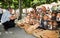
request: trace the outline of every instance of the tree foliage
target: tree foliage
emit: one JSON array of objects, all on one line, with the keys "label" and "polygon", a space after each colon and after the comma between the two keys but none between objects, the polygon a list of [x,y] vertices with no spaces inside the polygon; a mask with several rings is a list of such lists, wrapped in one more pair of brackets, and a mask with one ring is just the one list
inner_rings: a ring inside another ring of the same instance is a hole
[{"label": "tree foliage", "polygon": [[[48,4],[53,2],[57,2],[57,0],[23,0],[21,1],[22,5],[22,8],[32,7],[34,4],[41,5],[42,4],[46,4],[47,3]],[[19,7],[19,0],[0,0],[0,7],[6,8],[10,7],[15,8],[15,9]]]}]

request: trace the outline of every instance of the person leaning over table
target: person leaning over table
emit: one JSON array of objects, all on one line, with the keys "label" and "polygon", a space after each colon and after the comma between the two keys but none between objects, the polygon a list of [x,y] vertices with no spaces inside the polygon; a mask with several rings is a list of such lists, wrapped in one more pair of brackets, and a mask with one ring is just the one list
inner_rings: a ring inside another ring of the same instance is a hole
[{"label": "person leaning over table", "polygon": [[2,25],[3,24],[5,32],[6,30],[7,32],[9,28],[14,27],[15,27],[14,19],[15,20],[16,19],[16,15],[14,14],[12,14],[12,8],[10,8],[4,13],[3,14],[1,20]]}]

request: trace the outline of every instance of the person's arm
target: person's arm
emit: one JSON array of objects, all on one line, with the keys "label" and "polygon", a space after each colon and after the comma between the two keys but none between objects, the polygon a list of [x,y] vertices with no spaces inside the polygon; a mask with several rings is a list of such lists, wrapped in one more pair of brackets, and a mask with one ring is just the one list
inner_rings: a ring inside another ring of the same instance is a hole
[{"label": "person's arm", "polygon": [[13,20],[17,18],[16,17],[15,15],[11,15],[9,18],[11,19],[9,20]]}]

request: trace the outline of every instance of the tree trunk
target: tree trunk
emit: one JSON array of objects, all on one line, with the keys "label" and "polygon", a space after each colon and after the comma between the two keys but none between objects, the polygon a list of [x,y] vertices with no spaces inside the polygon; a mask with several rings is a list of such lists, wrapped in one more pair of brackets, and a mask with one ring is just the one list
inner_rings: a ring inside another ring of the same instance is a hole
[{"label": "tree trunk", "polygon": [[20,11],[19,19],[23,18],[22,17],[22,5],[21,4],[22,0],[19,0],[19,13]]}]

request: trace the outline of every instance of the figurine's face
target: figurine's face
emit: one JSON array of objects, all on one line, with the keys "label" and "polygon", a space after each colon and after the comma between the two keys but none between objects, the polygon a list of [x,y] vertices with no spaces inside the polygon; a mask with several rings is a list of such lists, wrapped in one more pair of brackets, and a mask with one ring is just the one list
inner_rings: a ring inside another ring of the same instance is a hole
[{"label": "figurine's face", "polygon": [[51,25],[52,25],[52,22],[47,22]]},{"label": "figurine's face", "polygon": [[44,15],[43,19],[46,20],[48,19],[48,16],[46,15]]},{"label": "figurine's face", "polygon": [[55,14],[52,14],[52,16],[55,16]]},{"label": "figurine's face", "polygon": [[58,13],[57,16],[58,17],[60,18],[60,13]]},{"label": "figurine's face", "polygon": [[29,14],[27,17],[28,18],[30,18]]},{"label": "figurine's face", "polygon": [[52,24],[55,26],[58,24],[55,22]]}]

